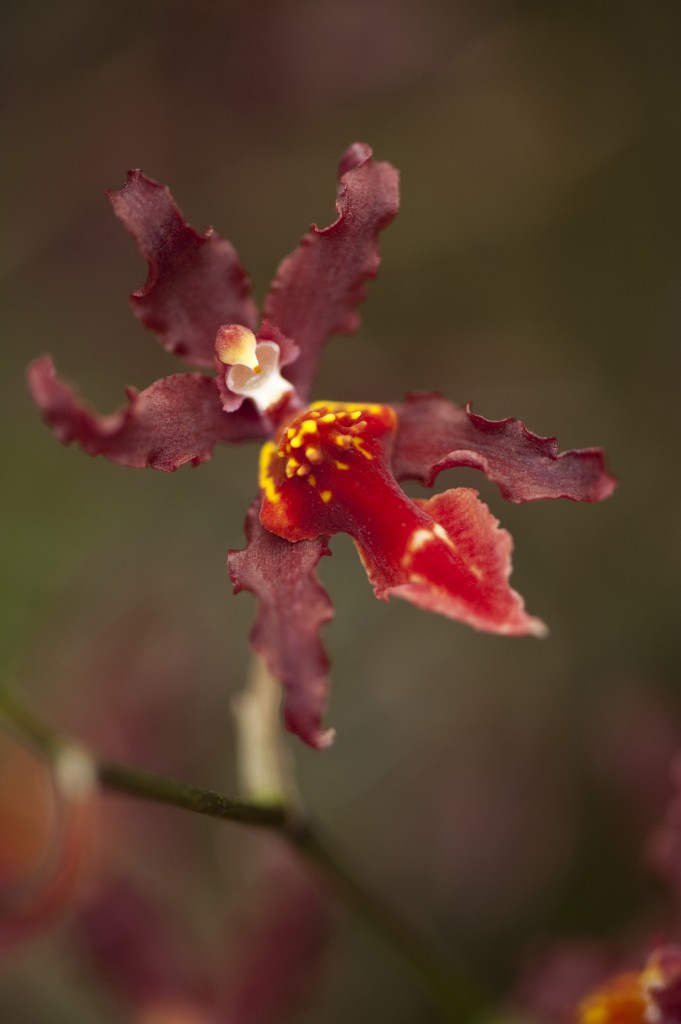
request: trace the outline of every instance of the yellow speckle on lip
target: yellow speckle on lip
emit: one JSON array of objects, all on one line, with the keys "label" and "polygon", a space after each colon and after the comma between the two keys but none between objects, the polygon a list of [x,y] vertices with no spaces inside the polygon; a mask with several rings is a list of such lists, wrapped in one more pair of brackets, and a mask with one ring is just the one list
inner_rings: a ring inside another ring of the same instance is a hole
[{"label": "yellow speckle on lip", "polygon": [[[271,462],[270,470],[276,488],[283,490],[287,480],[307,479],[327,505],[336,493],[328,488],[329,483],[333,488],[333,478],[323,476],[324,470],[344,472],[348,475],[361,466],[361,457],[369,462],[380,457],[378,448],[374,448],[374,442],[394,426],[395,412],[388,406],[326,402],[316,402],[287,425],[279,436],[278,454],[284,461],[280,467]],[[314,472],[320,477],[320,483],[316,483]],[[381,418],[375,424],[373,416]],[[378,433],[374,439],[375,429]]]},{"label": "yellow speckle on lip", "polygon": [[261,490],[263,491],[267,500],[275,504],[281,502],[281,495],[278,490],[276,483],[272,477],[270,471],[270,467],[273,456],[278,456],[277,446],[272,442],[267,441],[263,446],[260,453],[259,468],[259,482]]},{"label": "yellow speckle on lip", "polygon": [[300,425],[297,430],[293,428],[288,428],[287,435],[291,448],[301,448],[305,442],[306,435],[316,434],[318,427],[316,420],[312,419],[305,419]]},{"label": "yellow speckle on lip", "polygon": [[352,437],[351,442],[352,446],[356,448],[360,453],[363,456],[368,460],[373,460],[374,456],[369,452],[365,449],[363,440],[358,437]]}]

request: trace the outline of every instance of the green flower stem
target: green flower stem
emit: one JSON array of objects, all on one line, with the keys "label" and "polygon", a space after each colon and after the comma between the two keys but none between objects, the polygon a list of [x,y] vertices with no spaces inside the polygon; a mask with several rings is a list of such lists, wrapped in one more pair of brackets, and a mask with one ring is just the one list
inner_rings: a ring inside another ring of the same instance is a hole
[{"label": "green flower stem", "polygon": [[97,774],[101,785],[127,795],[173,806],[215,818],[282,831],[286,831],[288,814],[283,806],[268,806],[234,800],[212,791],[157,774],[115,762],[101,761],[97,763]]},{"label": "green flower stem", "polygon": [[317,831],[308,821],[296,837],[291,837],[302,855],[325,876],[331,879],[337,892],[382,942],[399,955],[439,1009],[444,1020],[460,1023],[482,1017],[489,1005],[489,998],[475,981],[461,966],[454,968],[448,964],[400,917],[387,904],[362,886]]},{"label": "green flower stem", "polygon": [[[261,804],[234,800],[212,791],[127,765],[104,760],[99,761],[92,754],[96,775],[102,787],[134,797],[168,805],[219,819],[268,829],[286,838],[316,870],[332,883],[338,893],[355,911],[376,936],[400,957],[440,1011],[442,1019],[459,1024],[482,1015],[488,1002],[478,987],[461,969],[454,970],[444,964],[438,955],[389,908],[360,884],[322,838],[316,827],[298,810],[283,805]],[[62,737],[24,707],[4,686],[0,686],[0,716],[15,733],[34,744],[47,758],[54,759],[68,747],[78,745],[66,737]]]},{"label": "green flower stem", "polygon": [[68,742],[59,736],[57,732],[38,718],[14,697],[7,684],[0,680],[0,715],[4,718],[6,726],[21,739],[27,740],[49,759],[55,758]]}]

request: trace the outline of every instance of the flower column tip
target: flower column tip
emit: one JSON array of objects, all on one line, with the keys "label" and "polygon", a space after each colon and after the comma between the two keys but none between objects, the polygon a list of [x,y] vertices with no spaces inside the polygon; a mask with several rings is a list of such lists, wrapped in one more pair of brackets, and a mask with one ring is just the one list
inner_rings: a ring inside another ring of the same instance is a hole
[{"label": "flower column tip", "polygon": [[257,340],[255,334],[247,327],[237,324],[222,325],[216,334],[215,345],[217,357],[224,365],[244,365],[256,373],[260,373],[261,369],[256,353]]}]

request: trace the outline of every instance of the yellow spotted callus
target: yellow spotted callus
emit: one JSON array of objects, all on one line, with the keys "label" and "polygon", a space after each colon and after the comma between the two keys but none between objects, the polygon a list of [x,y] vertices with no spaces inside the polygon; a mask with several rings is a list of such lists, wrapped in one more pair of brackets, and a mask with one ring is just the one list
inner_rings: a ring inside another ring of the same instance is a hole
[{"label": "yellow spotted callus", "polygon": [[392,407],[375,404],[341,403],[320,401],[313,404],[284,427],[277,439],[263,445],[260,460],[260,487],[263,498],[262,522],[273,531],[292,540],[313,534],[315,530],[307,524],[310,517],[333,505],[339,486],[343,489],[378,457],[384,456],[397,426],[396,415]]}]

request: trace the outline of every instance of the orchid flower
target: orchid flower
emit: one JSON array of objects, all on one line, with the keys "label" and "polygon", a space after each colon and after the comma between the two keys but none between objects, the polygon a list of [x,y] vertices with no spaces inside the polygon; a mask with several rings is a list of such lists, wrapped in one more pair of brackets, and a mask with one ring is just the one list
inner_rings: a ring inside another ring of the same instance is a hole
[{"label": "orchid flower", "polygon": [[681,947],[673,945],[662,945],[652,951],[641,972],[631,971],[615,975],[587,995],[581,1002],[575,1019],[578,1024],[676,1024],[681,1018]]},{"label": "orchid flower", "polygon": [[544,635],[545,624],[525,611],[521,597],[509,586],[512,541],[472,488],[453,488],[426,500],[409,499],[399,482],[412,479],[431,487],[440,471],[461,465],[480,469],[513,503],[552,497],[593,502],[607,497],[615,486],[598,448],[559,453],[555,440],[532,435],[518,419],[490,421],[434,393],[411,394],[400,404],[365,404],[309,399],[319,354],[332,335],[352,333],[360,326],[356,308],[365,298],[365,282],[376,275],[379,262],[378,236],[399,210],[398,173],[389,163],[374,161],[370,147],[356,142],[341,156],[336,221],[322,230],[313,225],[296,250],[281,263],[259,319],[247,277],[232,246],[210,229],[201,236],[186,222],[168,189],[135,170],[122,189],[108,194],[114,209],[150,266],[146,284],[131,296],[132,310],[169,351],[204,371],[166,376],[143,391],[127,390],[128,406],[109,416],[95,416],[57,375],[47,355],[30,364],[29,382],[33,397],[58,439],[127,466],[174,471],[184,464],[206,462],[217,442],[261,441],[259,494],[246,516],[246,549],[229,553],[229,570],[235,591],[252,590],[260,604],[250,643],[285,687],[284,716],[287,727],[316,749],[330,744],[334,732],[321,726],[328,695],[328,659],[318,633],[332,615],[332,604],[314,574],[331,535],[344,531],[352,537],[377,598],[396,596],[484,631],[509,635]]}]

